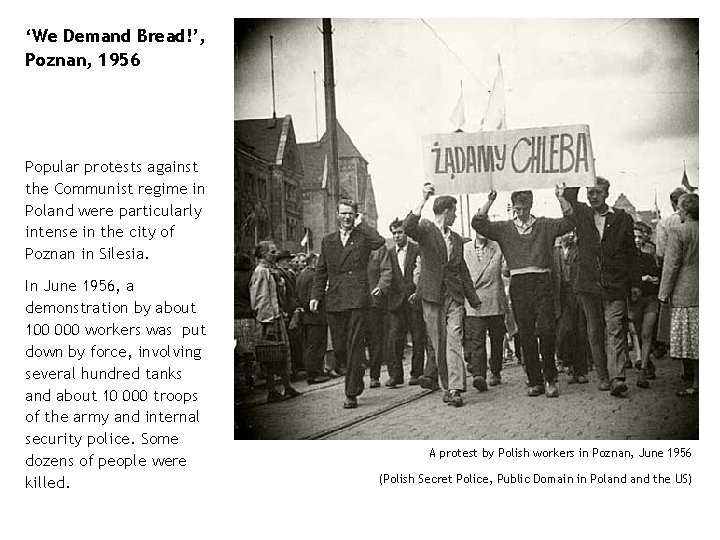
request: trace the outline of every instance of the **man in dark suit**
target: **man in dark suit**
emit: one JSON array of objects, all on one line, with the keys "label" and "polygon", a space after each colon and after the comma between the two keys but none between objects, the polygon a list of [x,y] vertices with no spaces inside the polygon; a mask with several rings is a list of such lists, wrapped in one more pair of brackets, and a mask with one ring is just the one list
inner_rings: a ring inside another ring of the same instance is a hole
[{"label": "man in dark suit", "polygon": [[636,298],[640,293],[641,280],[634,238],[632,217],[620,208],[613,208],[606,204],[610,183],[606,178],[596,177],[596,185],[587,188],[588,205],[577,201],[579,187],[565,189],[566,199],[572,206],[576,217],[579,268],[575,289],[587,320],[587,327],[593,361],[600,381],[599,390],[610,390],[611,395],[618,397],[624,395],[627,391],[625,364],[628,359],[627,326],[628,309],[627,302],[632,293]]},{"label": "man in dark suit", "polygon": [[316,384],[328,381],[330,377],[324,373],[323,364],[327,341],[327,324],[323,305],[314,314],[309,307],[309,303],[316,272],[316,267],[318,256],[314,253],[309,253],[305,259],[306,265],[297,278],[297,294],[302,310],[303,362],[307,372],[308,384]]},{"label": "man in dark suit", "polygon": [[338,208],[339,230],[325,236],[322,241],[320,258],[318,263],[309,308],[315,313],[323,299],[337,363],[346,367],[344,408],[357,408],[357,398],[364,390],[364,358],[366,315],[368,304],[368,285],[367,268],[371,251],[378,249],[385,244],[385,239],[374,229],[363,223],[356,203],[348,199],[340,199]]},{"label": "man in dark suit", "polygon": [[571,231],[560,237],[560,245],[554,248],[553,261],[553,276],[555,283],[555,313],[557,320],[557,328],[556,341],[558,361],[563,366],[571,369],[572,373],[569,384],[583,384],[588,383],[587,332],[585,318],[573,288],[577,278],[578,267],[577,260],[577,246],[575,240],[575,233]]},{"label": "man in dark suit", "polygon": [[392,273],[392,278],[387,298],[388,320],[388,369],[389,379],[385,385],[393,389],[404,382],[403,360],[406,337],[409,329],[412,339],[413,349],[409,385],[419,385],[419,378],[423,373],[426,336],[421,302],[412,302],[416,288],[413,279],[419,256],[419,249],[417,243],[409,242],[404,230],[404,223],[396,218],[389,227],[396,245],[389,250]]},{"label": "man in dark suit", "polygon": [[380,388],[380,379],[381,368],[385,355],[385,343],[387,303],[387,291],[391,284],[392,270],[387,248],[385,245],[372,252],[369,259],[368,270],[369,306],[368,310],[366,338],[370,365],[370,388]]},{"label": "man in dark suit", "polygon": [[[436,353],[437,366],[441,385],[445,391],[443,401],[457,407],[463,404],[461,393],[466,390],[466,378],[462,344],[463,334],[464,302],[466,298],[472,307],[478,308],[480,303],[463,256],[463,239],[450,228],[456,217],[456,198],[449,196],[438,196],[433,203],[434,222],[420,217],[423,208],[434,191],[432,183],[425,183],[422,201],[405,219],[405,232],[419,243],[421,266],[418,286],[428,333]],[[437,382],[423,376],[419,379],[422,388],[437,389]]]}]

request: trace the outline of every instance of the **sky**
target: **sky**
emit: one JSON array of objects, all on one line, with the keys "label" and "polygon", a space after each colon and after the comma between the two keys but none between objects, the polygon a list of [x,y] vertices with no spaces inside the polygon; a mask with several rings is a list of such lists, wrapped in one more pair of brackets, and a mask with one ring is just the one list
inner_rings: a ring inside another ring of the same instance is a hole
[{"label": "sky", "polygon": [[[449,132],[455,129],[450,119],[462,86],[467,120],[464,131],[478,131],[501,58],[505,87],[507,129],[576,124],[589,124],[597,174],[610,179],[610,203],[623,192],[640,211],[653,209],[655,194],[663,216],[671,212],[669,193],[681,183],[684,161],[691,184],[699,186],[699,69],[698,20],[652,19],[333,19],[337,114],[339,120],[369,164],[377,202],[381,231],[417,204],[424,180],[420,141],[423,134]],[[317,137],[325,132],[321,19],[274,19],[250,21],[240,42],[235,74],[235,119],[272,117],[272,104],[269,35],[273,36],[277,116],[292,115],[298,142],[316,141],[314,70],[317,88]],[[533,214],[560,215],[551,190],[537,193]],[[504,212],[510,194],[501,193],[492,211]],[[469,196],[472,212],[486,199],[484,193]]]}]

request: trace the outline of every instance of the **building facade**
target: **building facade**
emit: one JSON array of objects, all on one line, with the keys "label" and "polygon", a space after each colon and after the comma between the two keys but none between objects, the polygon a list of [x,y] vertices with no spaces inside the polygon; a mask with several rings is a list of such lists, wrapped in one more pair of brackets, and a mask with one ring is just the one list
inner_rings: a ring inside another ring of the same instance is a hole
[{"label": "building facade", "polygon": [[301,242],[305,232],[303,218],[302,186],[304,175],[291,116],[282,118],[235,120],[235,249],[249,253],[260,240],[272,239],[280,249],[286,249],[295,252],[301,250]]},{"label": "building facade", "polygon": [[338,122],[337,127],[338,147],[339,193],[334,193],[334,188],[328,180],[328,171],[329,139],[326,132],[318,142],[300,143],[298,147],[305,176],[302,188],[302,196],[304,207],[304,222],[310,238],[310,249],[319,249],[319,243],[323,236],[337,228],[335,201],[339,198],[348,198],[357,202],[360,211],[364,213],[366,221],[372,227],[377,228],[378,214],[371,176],[368,171],[368,163],[354,144],[347,133]]}]

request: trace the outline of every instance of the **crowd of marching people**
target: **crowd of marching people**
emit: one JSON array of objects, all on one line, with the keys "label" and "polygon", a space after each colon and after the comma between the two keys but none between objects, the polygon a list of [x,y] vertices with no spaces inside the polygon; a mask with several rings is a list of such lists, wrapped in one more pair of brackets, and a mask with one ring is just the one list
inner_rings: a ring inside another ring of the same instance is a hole
[{"label": "crowd of marching people", "polygon": [[[470,222],[476,236],[464,239],[451,228],[456,218],[457,200],[444,194],[433,198],[431,220],[420,215],[435,193],[432,184],[424,184],[420,203],[403,218],[391,222],[392,245],[364,222],[354,201],[341,198],[338,208],[338,229],[323,238],[319,253],[279,252],[272,240],[261,241],[250,254],[236,254],[235,283],[236,373],[245,389],[254,387],[258,372],[265,378],[268,403],[301,395],[291,384],[302,375],[311,386],[341,376],[345,381],[345,408],[356,408],[369,374],[369,389],[394,388],[406,384],[442,392],[443,402],[459,407],[469,386],[482,393],[502,383],[502,367],[509,357],[523,363],[527,396],[559,397],[558,374],[566,371],[569,384],[589,384],[589,370],[595,369],[598,389],[618,398],[628,394],[630,381],[644,391],[657,376],[653,361],[667,354],[678,362],[685,386],[676,393],[684,398],[699,394],[699,195],[679,187],[669,195],[674,212],[657,223],[655,244],[650,227],[621,209],[607,205],[611,182],[599,176],[594,186],[586,188],[587,203],[578,199],[580,188],[556,187],[556,195],[563,217],[551,218],[532,215],[533,191],[516,191],[510,195],[514,218],[500,221],[491,219],[490,210],[498,195],[493,190]],[[403,364],[409,333],[412,345],[408,374]],[[275,388],[278,377],[283,387],[282,394]],[[383,364],[388,374],[381,383]]]}]

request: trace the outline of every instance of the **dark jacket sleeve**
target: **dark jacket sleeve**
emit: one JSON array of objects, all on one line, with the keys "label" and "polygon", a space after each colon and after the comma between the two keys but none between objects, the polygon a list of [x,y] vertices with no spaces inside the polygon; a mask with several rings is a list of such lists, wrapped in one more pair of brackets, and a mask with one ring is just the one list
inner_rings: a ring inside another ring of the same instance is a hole
[{"label": "dark jacket sleeve", "polygon": [[316,268],[316,272],[312,287],[311,299],[315,299],[321,302],[324,300],[326,287],[328,278],[328,269],[325,254],[325,243],[323,240],[320,254]]},{"label": "dark jacket sleeve", "polygon": [[371,250],[375,250],[385,245],[386,241],[379,233],[377,230],[371,227],[362,221],[360,224],[356,226],[356,229],[364,235],[369,244]]},{"label": "dark jacket sleeve", "polygon": [[415,214],[411,211],[405,219],[404,224],[404,229],[407,235],[414,239],[417,242],[421,242],[422,238],[424,235],[424,230],[419,226],[420,220],[420,216]]},{"label": "dark jacket sleeve", "polygon": [[389,252],[384,245],[379,251],[380,260],[379,263],[380,277],[377,285],[383,293],[387,292],[390,286],[392,279],[392,267]]}]

